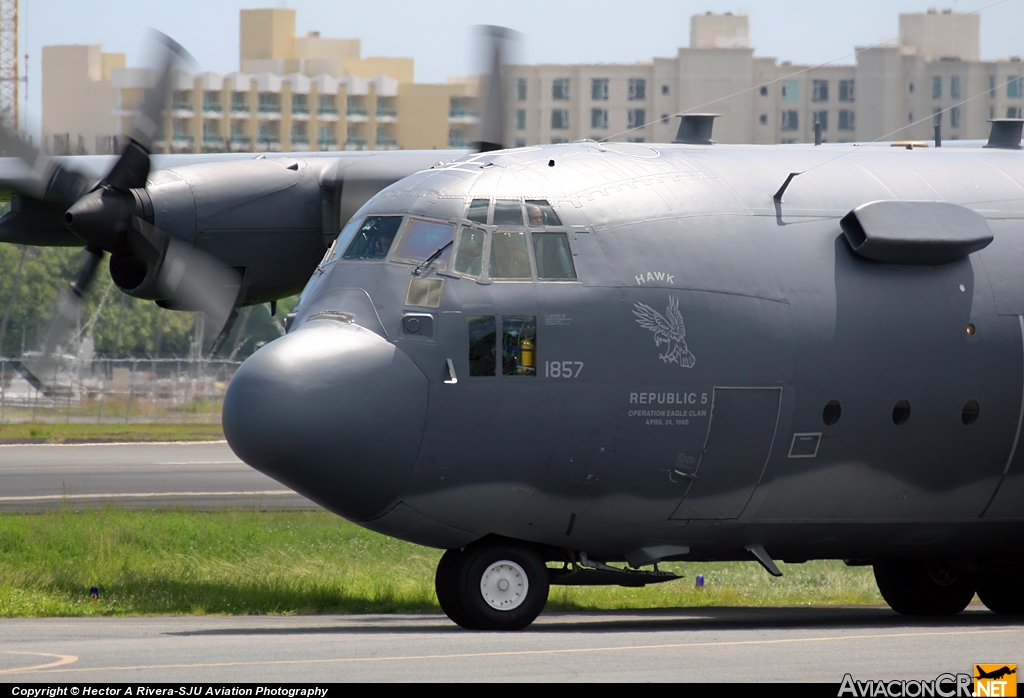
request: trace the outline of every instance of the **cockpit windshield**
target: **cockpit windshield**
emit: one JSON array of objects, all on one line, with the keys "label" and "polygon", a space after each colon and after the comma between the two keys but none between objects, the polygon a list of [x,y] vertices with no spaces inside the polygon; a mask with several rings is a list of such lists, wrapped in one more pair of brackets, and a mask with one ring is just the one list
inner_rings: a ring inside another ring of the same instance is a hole
[{"label": "cockpit windshield", "polygon": [[449,245],[435,259],[434,264],[439,267],[445,267],[450,253],[450,244],[453,239],[455,228],[453,224],[415,218],[411,218],[406,226],[400,241],[392,257],[392,261],[420,264],[444,246]]},{"label": "cockpit windshield", "polygon": [[391,247],[402,221],[402,216],[372,216],[367,218],[359,228],[342,257],[347,260],[372,260],[385,259]]}]

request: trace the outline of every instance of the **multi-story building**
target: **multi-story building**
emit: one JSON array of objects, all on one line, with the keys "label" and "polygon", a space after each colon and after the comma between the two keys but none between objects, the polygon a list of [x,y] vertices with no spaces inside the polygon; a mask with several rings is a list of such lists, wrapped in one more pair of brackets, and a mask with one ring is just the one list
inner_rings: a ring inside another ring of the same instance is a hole
[{"label": "multi-story building", "polygon": [[[946,139],[982,139],[988,136],[990,117],[1021,117],[1024,106],[1024,72],[1019,58],[980,61],[980,16],[946,11],[899,15],[899,39],[890,45],[857,48],[855,64],[806,66],[754,55],[746,15],[708,14],[691,17],[690,43],[673,57],[629,64],[515,65],[506,67],[505,144],[518,146],[583,139],[664,142],[674,139],[680,111],[721,113],[713,133],[717,141],[729,143],[812,142],[818,121],[825,142],[930,139],[937,121]],[[414,83],[412,58],[362,57],[360,40],[296,36],[294,9],[242,10],[241,15],[239,73],[177,75],[172,109],[166,114],[160,147],[166,151],[388,149],[463,148],[479,138],[475,79],[456,79],[443,84]],[[103,53],[98,46],[56,46],[43,49],[43,132],[45,145],[55,152],[116,152],[119,135],[130,132],[151,73],[126,67],[123,54]]]},{"label": "multi-story building", "polygon": [[753,56],[747,16],[708,14],[691,17],[690,47],[678,49],[677,56],[632,64],[524,65],[510,66],[506,121],[506,142],[517,145],[595,139],[667,142],[675,136],[679,121],[672,116],[683,111],[720,113],[714,132],[717,141],[729,143],[778,143],[814,141],[815,121],[821,123],[823,140],[835,142],[932,138],[935,121],[940,121],[946,139],[982,139],[988,136],[990,117],[1020,117],[1024,99],[1020,57],[991,61],[980,61],[979,16],[946,11],[899,15],[900,39],[892,45],[856,49],[856,64],[808,66]]},{"label": "multi-story building", "polygon": [[[313,32],[304,37],[295,36],[295,9],[241,10],[239,71],[225,75],[209,72],[195,74],[175,73],[171,108],[166,113],[156,148],[164,152],[276,151],[463,148],[478,138],[474,80],[456,79],[443,84],[415,84],[413,58],[361,57],[360,39],[326,39]],[[43,48],[43,141],[55,153],[114,153],[123,134],[131,134],[147,87],[154,82],[152,70],[126,67],[124,54],[103,53],[99,46],[52,46]]]}]

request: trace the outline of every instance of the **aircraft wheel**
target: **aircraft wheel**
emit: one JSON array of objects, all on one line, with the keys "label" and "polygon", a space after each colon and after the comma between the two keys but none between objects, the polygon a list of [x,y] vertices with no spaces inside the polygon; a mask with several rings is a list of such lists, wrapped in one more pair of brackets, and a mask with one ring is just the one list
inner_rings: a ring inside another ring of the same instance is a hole
[{"label": "aircraft wheel", "polygon": [[448,551],[441,559],[435,580],[439,604],[452,621],[464,628],[474,630],[519,630],[531,624],[545,607],[549,590],[548,574],[544,563],[532,550],[514,545],[486,543],[470,547],[463,551]]},{"label": "aircraft wheel", "polygon": [[873,565],[877,585],[884,599],[893,610],[904,615],[933,616],[945,616],[958,614],[967,607],[975,593],[974,581],[971,575],[957,567],[934,561],[912,560],[878,562]]},{"label": "aircraft wheel", "polygon": [[986,570],[979,573],[977,577],[977,590],[979,598],[990,610],[998,614],[1013,615],[1019,615],[1024,614],[1024,596],[1021,591],[1024,586],[1024,570],[1018,569],[1004,569]]}]

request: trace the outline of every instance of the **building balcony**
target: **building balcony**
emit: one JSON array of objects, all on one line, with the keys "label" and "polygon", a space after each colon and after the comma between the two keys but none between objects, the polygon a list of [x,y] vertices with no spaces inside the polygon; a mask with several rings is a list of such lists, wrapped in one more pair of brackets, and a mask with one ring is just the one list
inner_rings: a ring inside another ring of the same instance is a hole
[{"label": "building balcony", "polygon": [[376,140],[376,148],[379,150],[398,150],[399,148],[397,140],[390,138],[381,138],[379,136]]},{"label": "building balcony", "polygon": [[293,136],[291,140],[291,150],[297,152],[305,152],[310,150],[309,139],[304,136]]},{"label": "building balcony", "polygon": [[339,119],[339,112],[335,109],[324,109],[322,108],[317,110],[317,120],[323,122],[337,122]]},{"label": "building balcony", "polygon": [[223,108],[220,103],[210,102],[204,102],[202,108],[204,115],[207,114],[215,113],[219,114],[223,112]]},{"label": "building balcony", "polygon": [[280,107],[275,108],[273,107],[260,107],[257,114],[257,118],[262,121],[276,121],[280,120],[282,115],[281,112]]},{"label": "building balcony", "polygon": [[249,116],[251,112],[249,106],[244,104],[232,104],[231,108],[231,112],[233,116],[239,115],[244,116]]},{"label": "building balcony", "polygon": [[348,108],[346,111],[346,120],[349,122],[366,122],[368,119],[368,111],[364,108]]},{"label": "building balcony", "polygon": [[345,150],[365,150],[367,143],[366,139],[358,138],[351,138],[351,137],[346,140],[345,146]]},{"label": "building balcony", "polygon": [[308,111],[302,112],[297,112],[293,111],[290,118],[294,121],[300,121],[305,122],[310,120],[311,117]]},{"label": "building balcony", "polygon": [[256,144],[255,150],[258,152],[280,152],[280,141],[275,139],[259,139]]},{"label": "building balcony", "polygon": [[376,118],[378,122],[389,123],[395,122],[397,118],[397,110],[391,109],[378,109],[376,113]]},{"label": "building balcony", "polygon": [[247,152],[251,150],[251,141],[248,136],[240,135],[234,135],[229,139],[228,148],[230,152]]},{"label": "building balcony", "polygon": [[479,115],[477,112],[469,110],[456,109],[449,112],[449,122],[464,124],[472,124],[479,123]]},{"label": "building balcony", "polygon": [[215,134],[204,134],[203,139],[204,145],[218,145],[223,143],[224,139],[222,136]]},{"label": "building balcony", "polygon": [[454,149],[468,149],[470,146],[470,142],[464,139],[450,139],[448,143],[448,147]]},{"label": "building balcony", "polygon": [[294,105],[293,103],[291,111],[292,116],[302,114],[308,115],[310,112],[308,105]]}]

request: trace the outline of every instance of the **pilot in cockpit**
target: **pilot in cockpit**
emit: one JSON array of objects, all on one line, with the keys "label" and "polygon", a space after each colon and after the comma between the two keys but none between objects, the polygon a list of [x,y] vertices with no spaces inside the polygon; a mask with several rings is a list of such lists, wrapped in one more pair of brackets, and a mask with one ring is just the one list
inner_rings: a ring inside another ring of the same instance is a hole
[{"label": "pilot in cockpit", "polygon": [[527,209],[528,218],[530,227],[539,227],[544,225],[544,214],[540,206],[536,205],[528,204]]}]

